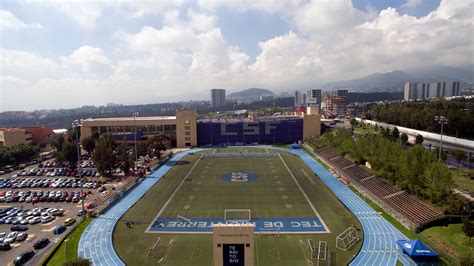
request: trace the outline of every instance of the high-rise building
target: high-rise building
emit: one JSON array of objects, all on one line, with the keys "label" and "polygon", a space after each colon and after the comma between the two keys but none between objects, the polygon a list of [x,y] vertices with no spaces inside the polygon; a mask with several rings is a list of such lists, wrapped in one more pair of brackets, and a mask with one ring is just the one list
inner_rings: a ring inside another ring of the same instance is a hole
[{"label": "high-rise building", "polygon": [[306,94],[302,93],[299,91],[295,91],[294,96],[294,107],[300,108],[298,107],[304,107],[306,104],[306,99],[307,101]]},{"label": "high-rise building", "polygon": [[211,89],[211,107],[217,107],[224,106],[225,104],[225,97],[226,99],[225,89]]},{"label": "high-rise building", "polygon": [[306,92],[306,104],[307,106],[316,107],[321,108],[322,96],[321,90],[315,89],[311,89]]},{"label": "high-rise building", "polygon": [[431,99],[436,98],[443,97],[460,96],[460,82],[454,81],[452,82],[442,82],[426,83],[422,83],[406,82],[404,89],[404,101],[411,101]]},{"label": "high-rise building", "polygon": [[337,89],[339,90],[328,91],[324,92],[323,97],[324,107],[324,111],[326,115],[346,115],[347,113],[347,100],[348,90],[341,90]]}]

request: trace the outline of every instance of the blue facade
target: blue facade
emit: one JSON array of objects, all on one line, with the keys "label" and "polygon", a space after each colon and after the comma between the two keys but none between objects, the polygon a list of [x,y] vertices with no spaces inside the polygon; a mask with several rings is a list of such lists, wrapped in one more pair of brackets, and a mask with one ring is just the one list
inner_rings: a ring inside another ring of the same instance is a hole
[{"label": "blue facade", "polygon": [[260,144],[287,143],[293,143],[303,139],[303,118],[297,117],[287,117],[289,118],[267,119],[258,121],[238,120],[227,121],[221,120],[197,120],[197,142],[198,146],[215,145],[236,145],[260,143]]}]

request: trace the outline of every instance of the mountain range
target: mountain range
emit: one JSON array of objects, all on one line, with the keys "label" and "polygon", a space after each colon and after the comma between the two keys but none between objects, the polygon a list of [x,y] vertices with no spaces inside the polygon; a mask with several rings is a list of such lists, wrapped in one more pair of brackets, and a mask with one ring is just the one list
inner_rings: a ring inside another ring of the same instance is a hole
[{"label": "mountain range", "polygon": [[421,82],[448,81],[461,81],[461,83],[474,83],[474,65],[462,68],[446,67],[433,67],[408,71],[395,71],[383,73],[377,73],[366,76],[362,78],[349,80],[338,81],[327,83],[319,87],[324,90],[336,88],[344,88],[351,91],[362,92],[401,91],[406,81]]},{"label": "mountain range", "polygon": [[232,93],[226,96],[226,99],[233,100],[255,99],[259,99],[260,96],[274,96],[275,94],[271,91],[266,89],[258,88],[250,88],[238,92]]}]

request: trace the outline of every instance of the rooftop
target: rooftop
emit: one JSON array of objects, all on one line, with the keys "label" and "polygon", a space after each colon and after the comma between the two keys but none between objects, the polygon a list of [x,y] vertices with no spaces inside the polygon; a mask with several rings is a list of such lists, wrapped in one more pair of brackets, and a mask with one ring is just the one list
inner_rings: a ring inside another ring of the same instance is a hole
[{"label": "rooftop", "polygon": [[159,120],[176,120],[176,116],[150,116],[144,117],[139,116],[135,117],[125,117],[105,118],[89,118],[82,121],[85,122],[95,122],[120,121],[134,121],[132,120],[140,121]]}]

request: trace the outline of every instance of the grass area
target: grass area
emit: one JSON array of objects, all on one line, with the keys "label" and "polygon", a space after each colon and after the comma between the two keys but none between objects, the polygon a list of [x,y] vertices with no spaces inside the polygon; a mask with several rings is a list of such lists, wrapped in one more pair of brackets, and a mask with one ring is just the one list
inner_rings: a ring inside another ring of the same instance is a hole
[{"label": "grass area", "polygon": [[355,133],[358,134],[363,135],[372,134],[376,134],[379,132],[375,131],[375,127],[369,126],[356,126],[354,129]]},{"label": "grass area", "polygon": [[92,220],[92,218],[88,218],[82,222],[70,233],[68,237],[64,240],[48,262],[47,265],[56,266],[61,266],[64,262],[76,259],[78,254],[77,255],[79,241],[81,236],[83,232]]},{"label": "grass area", "polygon": [[[161,216],[174,217],[178,214],[188,217],[223,217],[224,208],[243,208],[252,210],[252,217],[315,217],[314,213],[298,188],[282,161],[277,157],[252,157],[244,158],[238,157],[226,158],[208,157],[199,161],[165,209]],[[208,234],[193,235],[189,234],[161,234],[144,232],[168,199],[199,158],[199,153],[184,158],[138,202],[121,218],[138,222],[129,229],[124,222],[118,222],[113,235],[113,239],[116,250],[123,261],[129,265],[155,265],[160,259],[147,257],[148,248],[160,237],[162,243],[168,243],[173,238],[173,244],[169,247],[163,246],[159,254],[163,255],[165,262],[170,265],[212,265],[212,235]],[[279,152],[290,170],[302,187],[311,202],[317,209],[320,216],[332,233],[300,235],[255,235],[255,265],[307,265],[307,250],[301,243],[306,243],[306,239],[312,239],[316,246],[319,241],[327,241],[337,265],[346,265],[361,248],[362,240],[348,252],[339,251],[335,246],[335,237],[352,224],[359,228],[360,224],[356,218],[306,166],[297,156],[283,152]],[[238,171],[254,172],[258,176],[255,181],[242,183],[226,182],[221,179],[222,173]],[[264,148],[258,152],[266,152]],[[221,153],[227,152],[220,148]]]},{"label": "grass area", "polygon": [[351,186],[348,187],[354,192],[369,205],[377,212],[389,222],[404,234],[410,239],[416,239],[416,233],[410,230],[409,230],[394,218],[383,210],[380,206],[373,202],[369,199],[363,196],[355,187]]},{"label": "grass area", "polygon": [[474,170],[465,168],[460,169],[456,168],[451,168],[450,171],[452,175],[453,180],[455,184],[458,188],[472,192],[474,192],[474,179],[471,179],[471,177],[474,178]]},{"label": "grass area", "polygon": [[439,226],[430,228],[425,230],[419,234],[420,238],[427,244],[438,251],[443,255],[449,258],[451,262],[454,258],[457,260],[462,257],[463,254],[472,253],[474,248],[474,241],[469,242],[469,237],[466,236],[462,230],[462,224],[451,224],[447,226]]}]

